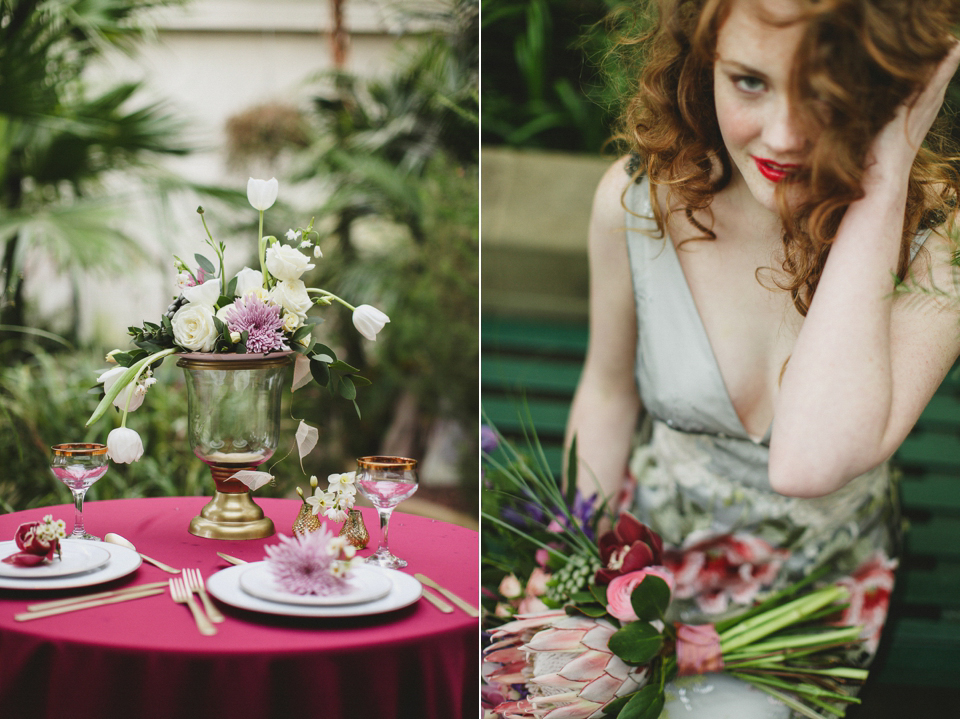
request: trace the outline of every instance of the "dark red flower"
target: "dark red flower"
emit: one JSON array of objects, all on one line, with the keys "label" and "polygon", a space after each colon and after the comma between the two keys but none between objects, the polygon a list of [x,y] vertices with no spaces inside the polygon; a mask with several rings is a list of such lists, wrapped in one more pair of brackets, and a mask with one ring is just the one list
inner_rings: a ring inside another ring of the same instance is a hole
[{"label": "dark red flower", "polygon": [[603,567],[595,573],[595,582],[599,585],[606,585],[617,576],[640,570],[648,566],[662,564],[662,538],[628,513],[622,513],[614,529],[601,536],[598,543]]},{"label": "dark red flower", "polygon": [[16,533],[15,540],[20,551],[3,559],[4,562],[21,566],[34,566],[52,558],[54,553],[59,551],[59,537],[48,538],[39,534],[38,529],[46,523],[37,521],[20,524]]}]

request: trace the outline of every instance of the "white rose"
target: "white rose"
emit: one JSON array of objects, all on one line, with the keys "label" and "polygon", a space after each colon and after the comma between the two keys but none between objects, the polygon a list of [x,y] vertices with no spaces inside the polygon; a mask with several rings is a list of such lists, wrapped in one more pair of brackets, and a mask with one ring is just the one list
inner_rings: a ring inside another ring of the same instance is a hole
[{"label": "white rose", "polygon": [[366,338],[370,340],[375,341],[378,332],[383,329],[384,325],[390,321],[389,317],[380,310],[369,305],[364,304],[357,307],[353,313],[353,323],[358,331]]},{"label": "white rose", "polygon": [[302,321],[300,317],[296,314],[289,312],[283,317],[283,327],[285,332],[293,332],[301,325]]},{"label": "white rose", "polygon": [[176,344],[188,350],[202,352],[210,352],[214,347],[218,334],[213,318],[214,317],[211,307],[203,304],[190,303],[179,309],[174,315],[171,321]]},{"label": "white rose", "polygon": [[[97,383],[103,383],[105,393],[109,393],[111,389],[125,372],[127,372],[127,367],[117,366],[101,374],[97,379]],[[131,389],[129,385],[121,390],[113,401],[113,405],[122,410],[126,408],[127,396]],[[136,391],[135,390],[133,396],[130,400],[129,411],[133,411],[140,407],[143,401],[143,394]]]},{"label": "white rose", "polygon": [[284,280],[279,282],[270,293],[270,300],[276,304],[280,305],[288,312],[297,315],[302,319],[306,317],[306,313],[310,309],[312,302],[302,281],[296,280]]},{"label": "white rose", "polygon": [[110,432],[107,439],[108,455],[111,460],[118,463],[131,463],[139,460],[143,454],[144,448],[139,434],[134,430],[119,426]]},{"label": "white rose", "polygon": [[245,266],[236,276],[236,296],[240,297],[244,297],[251,292],[255,293],[263,288],[263,274],[258,270],[254,270]]},{"label": "white rose", "polygon": [[184,298],[191,304],[213,307],[220,296],[220,279],[212,279],[206,281],[202,284],[191,287],[184,288],[182,292]]},{"label": "white rose", "polygon": [[277,279],[283,281],[299,280],[300,276],[306,271],[314,268],[314,265],[309,263],[309,258],[294,248],[276,243],[272,245],[266,252],[266,266],[269,272]]}]

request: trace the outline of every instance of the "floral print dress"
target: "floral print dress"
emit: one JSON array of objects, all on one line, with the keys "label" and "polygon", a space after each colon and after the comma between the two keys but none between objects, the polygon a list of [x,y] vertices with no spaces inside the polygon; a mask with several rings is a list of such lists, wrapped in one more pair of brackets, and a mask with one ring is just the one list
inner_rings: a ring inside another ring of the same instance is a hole
[{"label": "floral print dress", "polygon": [[[840,581],[851,589],[852,601],[842,622],[865,625],[865,650],[849,661],[866,666],[876,650],[893,584],[900,524],[889,467],[880,465],[829,496],[813,499],[788,498],[771,490],[767,473],[770,431],[762,438],[750,438],[734,409],[671,240],[656,237],[647,178],[631,185],[626,196],[627,241],[634,287],[638,329],[636,376],[641,399],[648,416],[649,440],[634,451],[629,468],[633,486],[628,507],[636,517],[663,537],[667,563],[678,579],[672,609],[678,622],[707,623],[741,612],[760,597],[791,584],[821,566],[831,567],[825,581]],[[753,688],[724,677],[718,684],[712,674],[678,686],[664,716],[720,719],[726,695],[737,718],[791,716],[786,707],[753,695]]]}]

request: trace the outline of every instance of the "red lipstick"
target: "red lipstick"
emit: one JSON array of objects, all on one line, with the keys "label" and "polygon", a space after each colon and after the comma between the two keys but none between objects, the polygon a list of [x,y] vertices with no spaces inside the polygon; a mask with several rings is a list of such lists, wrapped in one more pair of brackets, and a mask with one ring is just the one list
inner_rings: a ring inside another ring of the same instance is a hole
[{"label": "red lipstick", "polygon": [[765,178],[774,183],[779,183],[791,174],[800,165],[794,164],[780,164],[768,159],[751,156],[756,164],[759,171]]}]

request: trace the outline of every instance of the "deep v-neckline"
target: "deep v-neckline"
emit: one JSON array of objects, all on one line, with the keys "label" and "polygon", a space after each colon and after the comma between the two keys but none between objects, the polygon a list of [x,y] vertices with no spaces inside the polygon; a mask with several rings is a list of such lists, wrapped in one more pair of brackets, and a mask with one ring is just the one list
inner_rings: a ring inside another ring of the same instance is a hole
[{"label": "deep v-neckline", "polygon": [[674,271],[678,272],[683,281],[684,292],[683,297],[687,301],[692,312],[688,313],[693,315],[702,342],[709,349],[710,363],[714,376],[714,380],[725,400],[725,406],[735,424],[745,438],[758,445],[768,445],[772,434],[773,418],[769,423],[766,431],[762,437],[758,439],[749,433],[735,406],[725,380],[704,322],[673,242],[669,235],[665,233],[664,239],[668,251],[672,257]]}]

